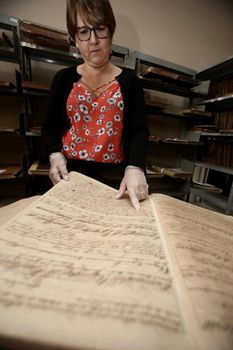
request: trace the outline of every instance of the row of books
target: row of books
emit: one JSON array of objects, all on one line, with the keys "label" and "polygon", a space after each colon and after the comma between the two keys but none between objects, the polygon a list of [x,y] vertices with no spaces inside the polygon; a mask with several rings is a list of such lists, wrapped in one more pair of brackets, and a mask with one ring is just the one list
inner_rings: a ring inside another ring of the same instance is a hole
[{"label": "row of books", "polygon": [[202,145],[202,142],[198,141],[188,140],[189,139],[171,138],[167,137],[165,138],[158,136],[151,135],[150,137],[149,135],[149,141],[151,141],[157,143],[171,144],[184,145]]},{"label": "row of books", "polygon": [[[218,81],[211,81],[209,86],[208,99],[216,98],[218,97],[225,96],[229,96],[233,95],[233,77]],[[214,122],[214,124],[220,127],[220,128],[229,129],[233,129],[233,110],[230,109],[219,111],[213,112]]]},{"label": "row of books", "polygon": [[214,142],[209,143],[208,147],[204,149],[202,156],[202,161],[206,162],[227,167],[232,167],[233,169],[233,142],[212,141]]},{"label": "row of books", "polygon": [[211,81],[209,86],[208,99],[214,98],[217,97],[224,96],[228,94],[232,94],[233,92],[233,77],[222,80],[216,81]]},{"label": "row of books", "polygon": [[228,111],[215,112],[213,113],[214,119],[214,123],[221,128],[228,129],[233,129],[233,110],[226,110]]}]

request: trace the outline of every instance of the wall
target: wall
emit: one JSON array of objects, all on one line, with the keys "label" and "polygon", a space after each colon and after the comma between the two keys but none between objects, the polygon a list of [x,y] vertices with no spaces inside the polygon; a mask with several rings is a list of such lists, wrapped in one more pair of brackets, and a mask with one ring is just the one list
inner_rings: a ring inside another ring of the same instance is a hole
[{"label": "wall", "polygon": [[[114,39],[114,43],[134,49],[199,71],[207,67],[225,59],[233,54],[233,0],[143,0],[111,0],[112,5],[116,16],[117,24],[117,30]],[[60,29],[66,30],[65,19],[65,0],[0,0],[0,13],[11,15]]]}]

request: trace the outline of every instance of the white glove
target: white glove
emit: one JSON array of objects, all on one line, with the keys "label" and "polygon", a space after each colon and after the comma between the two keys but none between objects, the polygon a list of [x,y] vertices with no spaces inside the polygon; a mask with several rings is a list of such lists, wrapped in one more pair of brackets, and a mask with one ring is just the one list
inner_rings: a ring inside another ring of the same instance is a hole
[{"label": "white glove", "polygon": [[131,202],[134,208],[138,210],[140,207],[139,201],[141,201],[147,198],[148,196],[148,186],[145,175],[142,169],[137,167],[132,166],[128,166],[125,171],[125,173],[120,185],[119,191],[118,192],[116,198],[119,199],[123,198],[126,190],[128,194]]},{"label": "white glove", "polygon": [[69,180],[68,172],[67,169],[66,164],[67,162],[64,156],[61,152],[55,152],[51,154],[50,154],[49,158],[50,164],[49,176],[54,185],[63,179],[65,180]]}]

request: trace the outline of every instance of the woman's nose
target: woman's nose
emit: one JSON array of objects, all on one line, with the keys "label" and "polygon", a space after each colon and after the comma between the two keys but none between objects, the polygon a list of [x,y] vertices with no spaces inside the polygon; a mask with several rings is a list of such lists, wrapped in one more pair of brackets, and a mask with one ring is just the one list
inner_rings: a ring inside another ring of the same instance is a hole
[{"label": "woman's nose", "polygon": [[98,42],[98,37],[96,35],[94,30],[91,31],[90,42],[93,43],[94,43]]}]

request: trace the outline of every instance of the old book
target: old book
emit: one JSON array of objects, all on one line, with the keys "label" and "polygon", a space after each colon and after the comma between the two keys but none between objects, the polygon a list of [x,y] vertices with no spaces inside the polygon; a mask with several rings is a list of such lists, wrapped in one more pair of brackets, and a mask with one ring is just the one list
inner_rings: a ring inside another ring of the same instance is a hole
[{"label": "old book", "polygon": [[43,127],[39,126],[34,126],[29,129],[29,133],[31,133],[35,135],[41,135],[41,128]]},{"label": "old book", "polygon": [[49,163],[42,163],[39,161],[35,161],[30,167],[28,170],[28,174],[31,175],[47,175],[48,177],[50,167]]},{"label": "old book", "polygon": [[187,86],[192,87],[194,87],[200,85],[200,81],[198,79],[194,79],[193,77],[182,75],[178,73],[162,68],[158,67],[149,67],[144,70],[141,74],[143,77],[164,79],[165,80],[174,82],[178,84]]},{"label": "old book", "polygon": [[12,82],[3,80],[0,80],[0,88],[6,88],[11,89],[15,88],[15,86]]},{"label": "old book", "polygon": [[34,45],[38,45],[43,47],[47,47],[60,50],[69,51],[68,34],[64,32],[50,28],[49,27],[36,24],[29,21],[21,20],[19,22],[20,40],[28,43]]},{"label": "old book", "polygon": [[219,126],[215,125],[203,124],[199,125],[195,125],[188,129],[190,131],[197,131],[208,132],[212,132],[214,133],[219,132]]},{"label": "old book", "polygon": [[192,115],[192,116],[208,118],[212,117],[212,112],[199,110],[193,107],[188,109],[183,110],[183,114]]},{"label": "old book", "polygon": [[148,109],[152,108],[160,110],[167,109],[169,105],[168,104],[168,103],[162,101],[156,100],[158,101],[154,100],[146,100],[146,106]]},{"label": "old book", "polygon": [[43,82],[27,81],[22,81],[21,83],[21,87],[25,89],[40,90],[42,90],[49,91],[50,87],[50,85],[52,84]]},{"label": "old book", "polygon": [[21,165],[4,164],[0,164],[0,180],[4,179],[8,179],[15,178],[20,173],[22,169]]},{"label": "old book", "polygon": [[115,199],[116,190],[72,171],[69,181],[62,181],[1,227],[0,234],[0,345],[15,349],[53,349],[140,350],[170,349],[189,350],[231,350],[233,343],[233,269],[233,218],[216,213],[164,195],[153,194],[142,203],[139,212],[132,207],[127,197],[121,200]]},{"label": "old book", "polygon": [[152,169],[153,169],[157,172],[161,173],[174,178],[181,178],[192,177],[193,173],[193,172],[185,170],[186,169],[179,168],[163,167],[156,165],[152,165]]},{"label": "old book", "polygon": [[221,129],[223,128],[219,129],[219,133],[228,134],[233,134],[233,129]]}]

